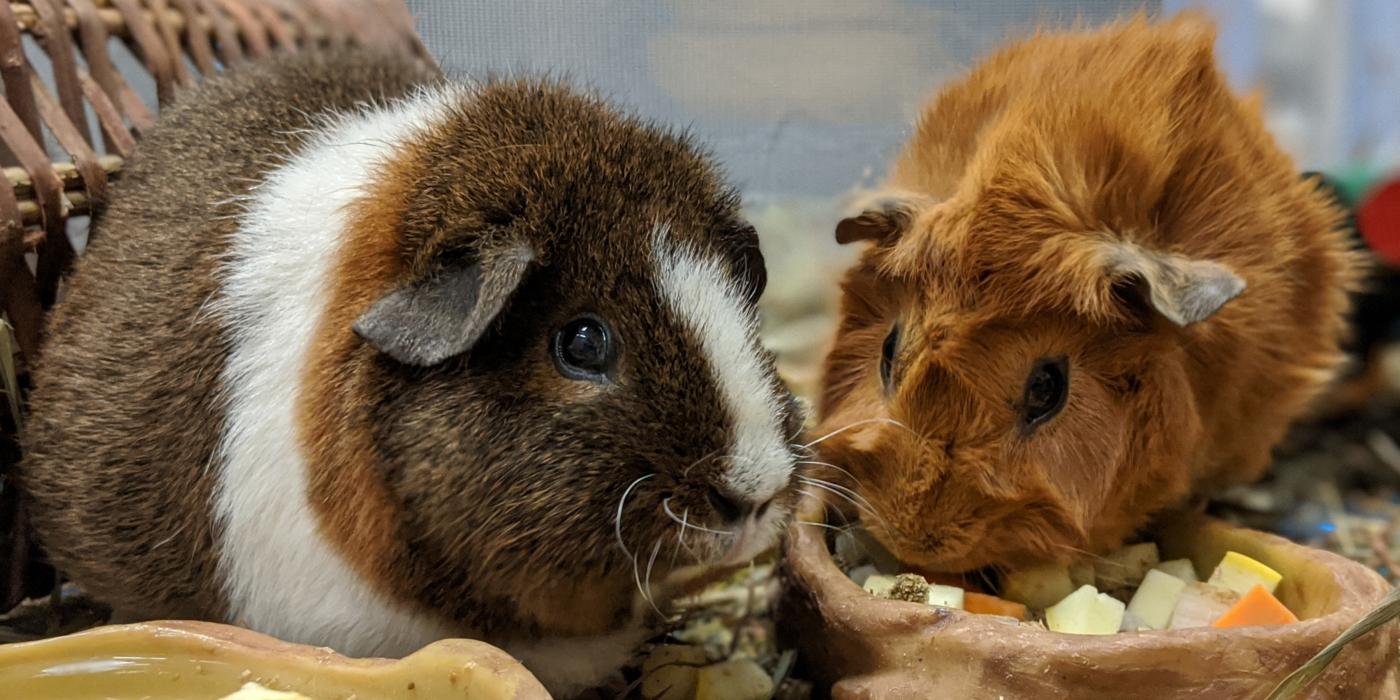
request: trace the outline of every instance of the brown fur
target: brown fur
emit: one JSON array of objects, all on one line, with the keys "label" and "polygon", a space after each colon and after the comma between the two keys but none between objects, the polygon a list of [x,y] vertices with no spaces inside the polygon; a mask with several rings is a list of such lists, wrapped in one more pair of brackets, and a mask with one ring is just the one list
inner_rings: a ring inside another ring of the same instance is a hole
[{"label": "brown fur", "polygon": [[[617,545],[613,523],[624,489],[645,473],[656,475],[632,493],[618,527],[627,547],[644,558],[660,543],[653,582],[686,564],[710,561],[725,552],[727,540],[692,532],[683,549],[661,499],[695,523],[722,526],[705,494],[727,466],[722,457],[735,432],[713,384],[699,341],[659,298],[646,249],[656,223],[669,223],[671,239],[730,264],[737,280],[753,280],[753,298],[763,289],[754,231],[739,216],[738,199],[689,141],[550,82],[500,81],[477,86],[450,113],[446,123],[403,146],[349,213],[353,230],[334,267],[329,299],[300,390],[298,434],[307,457],[309,494],[323,534],[380,591],[499,643],[542,636],[596,633],[613,629],[633,613],[635,564]],[[238,223],[231,196],[243,195],[302,145],[319,115],[395,98],[440,79],[401,59],[331,52],[285,58],[212,80],[163,116],[115,193],[52,325],[51,350],[39,369],[22,473],[44,546],[61,569],[108,601],[159,615],[226,617],[216,566],[218,536],[210,515],[211,465],[225,410],[218,383],[229,349],[222,319],[200,311],[218,288],[218,261]],[[362,340],[351,327],[385,293],[508,243],[530,246],[535,260],[496,320],[467,352],[427,368],[400,364]],[[621,340],[615,382],[600,384],[563,379],[547,352],[552,331],[584,311],[606,318]],[[788,508],[795,497],[786,491],[775,507]],[[783,391],[769,366],[770,389]],[[783,415],[795,433],[799,416]]]},{"label": "brown fur", "polygon": [[[1190,15],[1154,26],[1141,17],[1098,30],[1038,35],[1002,50],[928,103],[874,210],[841,224],[842,240],[875,239],[846,279],[840,328],[827,367],[820,412],[825,430],[841,432],[820,444],[827,460],[850,470],[874,512],[869,526],[906,562],[931,569],[957,571],[1110,550],[1163,508],[1181,505],[1188,497],[1259,477],[1288,424],[1320,390],[1338,363],[1346,294],[1358,275],[1335,209],[1306,182],[1266,133],[1257,110],[1232,97],[1212,60],[1213,29]],[[1248,286],[1207,319],[1179,326],[1155,311],[1145,292],[1165,280],[1124,272],[1121,262],[1160,259],[1164,253],[1232,271]],[[1069,400],[1062,412],[1032,431],[1018,423],[1018,405],[1033,362],[1058,355],[1069,358]],[[878,375],[882,342],[896,321],[904,328],[888,395]]]},{"label": "brown fur", "polygon": [[227,353],[221,321],[204,306],[217,290],[217,257],[237,224],[226,201],[279,163],[299,144],[300,132],[322,110],[347,110],[366,100],[392,98],[430,74],[403,62],[342,61],[334,79],[310,58],[270,69],[254,67],[211,82],[165,111],[112,191],[111,204],[94,220],[90,245],[74,271],[64,300],[51,316],[46,354],[37,372],[32,415],[26,427],[21,477],[45,551],[62,571],[105,601],[142,614],[220,619],[225,605],[215,572],[214,528],[207,506],[213,485],[208,466],[219,434],[224,408],[218,381]]}]

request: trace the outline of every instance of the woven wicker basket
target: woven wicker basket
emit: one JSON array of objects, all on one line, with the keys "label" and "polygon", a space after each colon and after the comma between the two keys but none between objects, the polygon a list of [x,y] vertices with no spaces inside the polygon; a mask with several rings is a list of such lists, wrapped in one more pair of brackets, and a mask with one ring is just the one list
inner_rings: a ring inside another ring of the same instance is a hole
[{"label": "woven wicker basket", "polygon": [[[404,51],[432,61],[413,30],[413,18],[401,0],[29,0],[25,3],[0,1],[0,74],[6,99],[0,103],[0,163],[9,186],[0,185],[0,309],[12,327],[18,353],[4,350],[0,370],[10,364],[20,385],[41,351],[44,315],[60,294],[61,280],[78,252],[70,235],[83,227],[82,219],[102,198],[158,112],[180,90],[228,66],[275,52],[346,43]],[[0,605],[3,613],[46,577],[35,575],[24,515],[8,476],[19,456],[14,437],[20,420],[0,397]],[[11,345],[0,337],[0,350]]]}]

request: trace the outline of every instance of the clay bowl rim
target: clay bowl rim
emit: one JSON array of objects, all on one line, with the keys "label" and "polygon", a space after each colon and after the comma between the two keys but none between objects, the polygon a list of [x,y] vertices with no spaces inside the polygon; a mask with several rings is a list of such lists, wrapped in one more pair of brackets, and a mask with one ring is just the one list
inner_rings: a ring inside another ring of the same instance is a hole
[{"label": "clay bowl rim", "polygon": [[[1319,649],[1372,609],[1392,589],[1379,574],[1359,563],[1333,553],[1295,543],[1277,535],[1237,526],[1204,515],[1192,514],[1179,517],[1174,527],[1222,528],[1246,533],[1264,546],[1306,550],[1309,557],[1321,559],[1337,596],[1325,614],[1278,626],[1251,626],[1223,629],[1209,627],[1116,633],[1111,635],[1082,635],[1054,632],[1038,625],[1013,623],[1010,618],[870,596],[837,567],[826,544],[825,529],[794,522],[789,529],[784,560],[792,584],[800,593],[809,595],[826,625],[835,621],[854,631],[866,630],[875,639],[930,628],[938,634],[998,635],[1069,655],[1105,657],[1146,647],[1173,649],[1208,644],[1284,644],[1322,639]],[[888,620],[900,620],[898,627],[887,625]],[[1134,644],[1122,644],[1129,637]]]}]

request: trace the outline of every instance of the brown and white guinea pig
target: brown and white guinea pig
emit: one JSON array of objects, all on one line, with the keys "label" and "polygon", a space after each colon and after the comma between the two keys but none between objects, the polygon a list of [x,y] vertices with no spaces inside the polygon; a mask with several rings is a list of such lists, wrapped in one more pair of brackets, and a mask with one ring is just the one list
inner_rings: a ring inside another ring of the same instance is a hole
[{"label": "brown and white guinea pig", "polygon": [[1334,207],[1298,172],[1265,131],[1257,110],[1233,97],[1213,60],[1213,27],[1189,14],[1157,25],[1138,17],[1094,31],[1043,33],[1010,46],[933,97],[886,183],[836,228],[838,240],[870,242],[846,278],[838,333],[828,357],[819,409],[824,460],[852,473],[873,533],[907,564],[945,573],[1073,557],[1114,548],[1157,513],[1224,486],[1259,477],[1287,426],[1328,381],[1338,363],[1347,293],[1359,273]]},{"label": "brown and white guinea pig", "polygon": [[57,567],[100,598],[143,616],[187,616],[232,621],[290,640],[326,645],[352,655],[400,655],[447,635],[481,637],[519,656],[557,695],[570,693],[615,671],[646,633],[639,601],[675,572],[746,560],[772,543],[795,503],[792,447],[801,420],[756,337],[756,302],[766,280],[754,230],[740,216],[737,197],[688,141],[553,83],[523,81],[457,86],[407,59],[334,52],[287,58],[211,80],[165,113],[118,184],[53,319],[39,368],[21,473],[41,542]]}]

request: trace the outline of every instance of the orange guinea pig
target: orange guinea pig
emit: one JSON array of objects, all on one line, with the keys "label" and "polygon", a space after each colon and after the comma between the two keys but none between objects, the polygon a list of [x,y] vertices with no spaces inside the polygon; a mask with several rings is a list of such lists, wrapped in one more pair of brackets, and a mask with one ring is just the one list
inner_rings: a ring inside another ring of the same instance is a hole
[{"label": "orange guinea pig", "polygon": [[1214,28],[1204,19],[1186,15],[1156,25],[1140,17],[1093,31],[1039,34],[1003,50],[933,97],[886,183],[836,227],[838,241],[869,243],[845,280],[839,328],[826,364],[820,406],[821,459],[850,473],[872,532],[907,564],[929,571],[961,571],[1102,552],[1117,546],[1156,513],[1198,495],[1259,477],[1288,426],[1329,381],[1339,363],[1348,292],[1357,285],[1360,261],[1339,230],[1341,214],[1305,179],[1268,135],[1256,108],[1233,97],[1213,60]]}]

